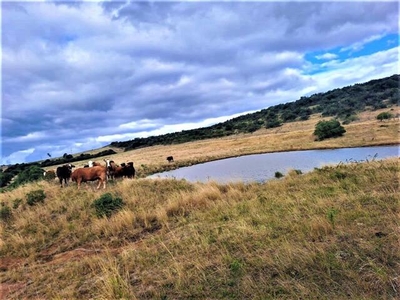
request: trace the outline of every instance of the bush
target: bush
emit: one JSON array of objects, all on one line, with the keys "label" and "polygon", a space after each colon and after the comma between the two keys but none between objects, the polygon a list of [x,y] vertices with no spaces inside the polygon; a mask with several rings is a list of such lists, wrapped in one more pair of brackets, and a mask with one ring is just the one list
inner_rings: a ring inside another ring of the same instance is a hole
[{"label": "bush", "polygon": [[4,204],[1,204],[0,213],[0,221],[6,221],[10,220],[12,215],[10,207]]},{"label": "bush", "polygon": [[276,118],[272,119],[271,119],[267,121],[265,127],[266,129],[278,127],[282,125],[280,121]]},{"label": "bush", "polygon": [[333,120],[325,121],[319,121],[316,125],[315,129],[314,134],[317,138],[315,139],[320,141],[329,138],[338,137],[343,135],[346,131],[343,126],[341,126],[340,122],[336,120],[332,119]]},{"label": "bush", "polygon": [[35,165],[33,165],[19,173],[16,178],[13,184],[15,187],[25,183],[36,181],[43,178],[43,174],[44,170],[39,167]]},{"label": "bush", "polygon": [[352,122],[359,120],[359,118],[355,115],[349,115],[345,117],[342,123],[344,125],[350,124]]},{"label": "bush", "polygon": [[281,172],[277,171],[276,173],[275,171],[275,178],[280,178],[284,176]]},{"label": "bush", "polygon": [[18,199],[14,199],[13,202],[13,209],[17,209],[19,207],[23,200],[20,198],[16,198]]},{"label": "bush", "polygon": [[31,206],[35,205],[40,202],[43,203],[46,196],[43,190],[34,190],[36,191],[32,191],[27,194],[27,204]]},{"label": "bush", "polygon": [[95,200],[92,205],[95,209],[97,217],[101,217],[105,216],[109,217],[116,211],[120,210],[124,205],[123,201],[121,198],[117,197],[114,198],[110,193],[107,193],[102,195],[99,199]]},{"label": "bush", "polygon": [[1,171],[0,172],[0,187],[5,187],[10,182],[13,177],[13,175],[9,173],[5,173]]},{"label": "bush", "polygon": [[386,118],[387,120],[392,118],[394,116],[389,112],[383,112],[379,114],[378,114],[376,118],[381,121],[385,120]]}]

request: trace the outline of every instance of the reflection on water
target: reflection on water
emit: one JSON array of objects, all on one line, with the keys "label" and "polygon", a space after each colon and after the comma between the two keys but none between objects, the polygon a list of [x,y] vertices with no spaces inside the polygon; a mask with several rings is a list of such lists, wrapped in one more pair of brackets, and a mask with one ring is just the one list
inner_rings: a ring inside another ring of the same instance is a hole
[{"label": "reflection on water", "polygon": [[276,171],[286,174],[291,169],[301,170],[303,173],[325,165],[344,163],[354,161],[377,160],[389,157],[399,157],[399,146],[382,146],[380,147],[372,147],[350,148],[327,150],[317,150],[297,151],[273,153],[250,155],[220,160],[182,168],[175,170],[152,175],[150,178],[168,178],[185,179],[193,182],[198,181],[207,182],[205,181],[214,180],[223,183],[234,181],[242,181],[246,182],[255,181],[262,182],[266,180],[274,178]]}]

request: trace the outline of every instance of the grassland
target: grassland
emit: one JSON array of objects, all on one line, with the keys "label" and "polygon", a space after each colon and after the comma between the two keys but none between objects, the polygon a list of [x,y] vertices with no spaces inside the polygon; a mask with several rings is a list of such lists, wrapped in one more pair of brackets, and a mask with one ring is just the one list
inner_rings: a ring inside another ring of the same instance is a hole
[{"label": "grassland", "polygon": [[[306,122],[287,124],[277,129],[260,131],[253,134],[170,146],[158,146],[119,153],[111,157],[118,162],[134,160],[141,178],[110,183],[105,191],[124,200],[125,206],[108,218],[97,218],[92,203],[106,192],[94,190],[91,186],[78,191],[74,185],[61,189],[55,182],[39,181],[0,194],[2,218],[0,229],[0,299],[11,299],[395,299],[400,297],[400,229],[399,159],[392,159],[326,167],[306,174],[292,172],[283,178],[262,183],[192,183],[182,180],[142,178],[147,174],[171,166],[165,160],[166,155],[173,155],[178,166],[225,157],[285,150],[327,148],[389,144],[399,144],[398,120],[379,122],[373,118],[378,112],[365,112],[358,121],[345,126],[347,132],[344,137],[315,143],[311,135],[315,125],[320,118],[316,116]],[[42,203],[30,207],[26,202],[26,195],[35,190],[43,190],[47,198]]]},{"label": "grassland", "polygon": [[[318,115],[314,115],[307,121],[287,123],[278,128],[270,129],[262,129],[251,134],[240,134],[226,137],[165,146],[154,146],[123,152],[119,149],[114,149],[119,153],[102,158],[111,159],[118,163],[134,161],[138,177],[142,178],[154,173],[219,159],[250,154],[274,152],[292,150],[322,149],[400,144],[400,128],[398,119],[382,122],[377,120],[376,116],[381,112],[389,110],[384,109],[375,111],[366,111],[360,114],[357,121],[344,126],[347,131],[343,137],[336,139],[329,139],[315,143],[313,133],[317,122],[328,118],[322,118]],[[395,106],[391,112],[394,116],[400,114],[400,106]],[[176,162],[170,165],[165,158],[171,154]],[[87,161],[73,163],[77,167],[82,167]],[[52,166],[45,169],[53,169],[57,166]],[[93,152],[98,152],[105,149],[99,149]]]}]

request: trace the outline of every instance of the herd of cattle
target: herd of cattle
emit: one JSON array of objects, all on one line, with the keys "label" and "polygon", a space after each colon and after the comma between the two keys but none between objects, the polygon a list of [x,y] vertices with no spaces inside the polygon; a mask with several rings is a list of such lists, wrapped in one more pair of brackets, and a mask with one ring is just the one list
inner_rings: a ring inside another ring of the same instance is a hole
[{"label": "herd of cattle", "polygon": [[[105,190],[107,180],[111,179],[111,180],[119,178],[128,178],[133,179],[136,172],[133,162],[121,163],[121,165],[117,165],[113,160],[105,160],[105,166],[97,162],[90,161],[82,168],[78,168],[73,171],[71,170],[76,167],[71,164],[67,164],[57,167],[56,171],[51,170],[43,172],[44,177],[50,177],[54,178],[57,176],[61,187],[68,185],[68,181],[71,179],[72,181],[77,183],[78,189],[80,188],[82,182],[98,181],[97,189],[99,189],[102,184]],[[172,156],[168,156],[167,160],[169,163],[174,161]]]},{"label": "herd of cattle", "polygon": [[105,160],[106,165],[105,166],[97,162],[88,161],[90,162],[82,168],[78,168],[73,171],[71,170],[76,167],[71,164],[66,164],[62,166],[57,167],[56,171],[51,170],[43,172],[45,177],[53,177],[57,176],[61,187],[68,185],[68,181],[71,179],[72,181],[77,183],[78,189],[80,188],[82,182],[94,181],[98,180],[97,190],[103,185],[103,188],[106,188],[106,184],[107,180],[111,179],[122,178],[128,178],[132,179],[135,175],[135,170],[133,162],[123,163],[121,165],[117,165],[114,161],[110,160]]}]

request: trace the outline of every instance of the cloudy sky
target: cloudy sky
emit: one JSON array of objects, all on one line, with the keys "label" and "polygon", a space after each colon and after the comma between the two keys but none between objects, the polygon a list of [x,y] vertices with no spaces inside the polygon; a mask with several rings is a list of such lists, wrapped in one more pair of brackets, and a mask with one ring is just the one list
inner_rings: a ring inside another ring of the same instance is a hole
[{"label": "cloudy sky", "polygon": [[1,112],[1,164],[28,162],[59,156],[98,148],[113,142],[207,126],[224,121],[233,117],[281,103],[294,101],[304,96],[392,75],[398,73],[399,7],[397,1],[373,2],[304,2],[188,1],[184,2],[152,1],[20,1],[1,2],[2,35]]}]

